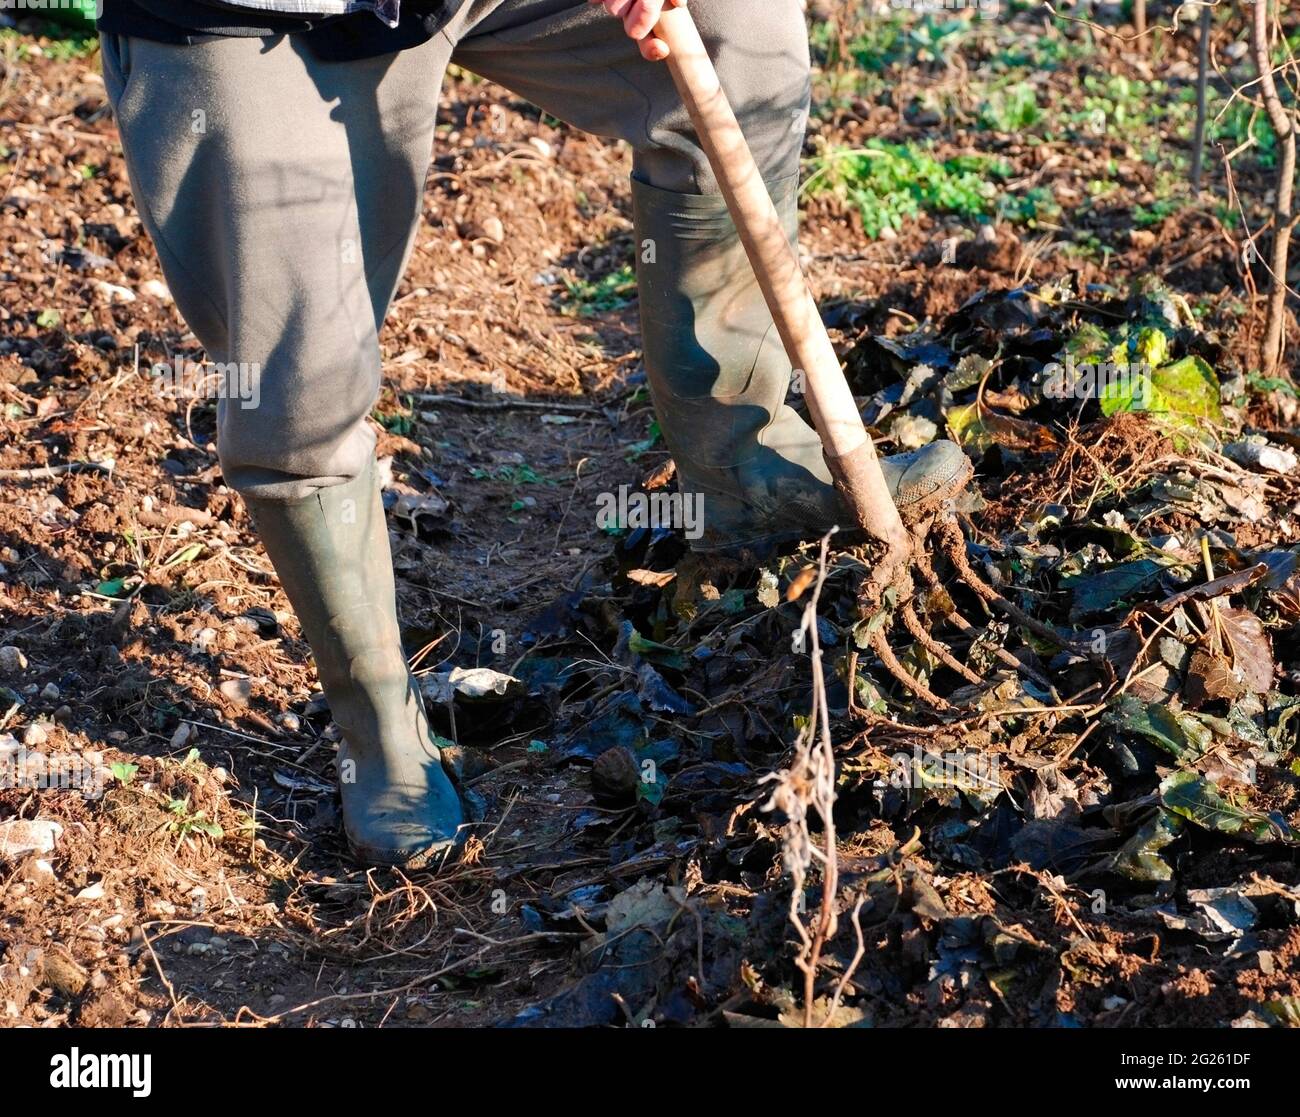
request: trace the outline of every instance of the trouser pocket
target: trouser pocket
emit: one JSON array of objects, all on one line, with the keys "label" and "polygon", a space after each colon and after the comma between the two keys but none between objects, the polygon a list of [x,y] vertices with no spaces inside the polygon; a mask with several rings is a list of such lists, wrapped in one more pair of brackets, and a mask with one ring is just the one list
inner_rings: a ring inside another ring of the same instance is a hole
[{"label": "trouser pocket", "polygon": [[99,36],[103,73],[107,95],[110,103],[115,109],[125,91],[130,78],[131,66],[130,62],[131,44],[129,36],[101,32]]}]

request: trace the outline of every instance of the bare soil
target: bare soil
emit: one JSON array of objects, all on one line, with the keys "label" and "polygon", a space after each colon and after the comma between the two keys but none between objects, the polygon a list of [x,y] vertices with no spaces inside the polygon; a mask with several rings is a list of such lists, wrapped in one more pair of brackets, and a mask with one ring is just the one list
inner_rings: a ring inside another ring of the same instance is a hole
[{"label": "bare soil", "polygon": [[[30,857],[0,864],[0,1017],[5,1023],[99,1025],[263,1024],[392,1026],[485,1024],[540,1010],[542,1022],[715,1022],[788,1009],[790,934],[783,917],[776,829],[755,776],[780,764],[789,726],[766,726],[758,693],[805,702],[808,672],[768,652],[789,634],[750,628],[717,637],[739,660],[690,698],[699,720],[657,718],[687,743],[663,802],[630,806],[593,797],[590,758],[571,752],[576,722],[605,714],[600,701],[636,687],[617,644],[624,615],[652,639],[668,624],[657,598],[622,577],[632,567],[671,568],[681,555],[670,540],[615,542],[595,525],[595,495],[639,480],[668,463],[642,383],[635,299],[587,314],[563,282],[601,279],[632,260],[626,152],[553,123],[499,89],[458,74],[448,81],[418,247],[383,337],[386,390],[375,413],[391,468],[392,530],[408,649],[423,673],[476,664],[526,677],[528,696],[437,723],[458,737],[481,824],[455,862],[417,873],[360,870],[346,858],[332,785],[334,744],[305,645],[238,497],[223,485],[213,444],[213,404],[160,397],[146,370],[155,362],[202,353],[162,290],[157,262],[135,212],[96,60],[33,55],[10,69],[0,109],[0,401],[0,643],[24,654],[0,670],[0,729],[53,755],[98,754],[122,773],[99,799],[52,791],[0,790],[0,820],[52,819],[64,828],[45,871]],[[1300,927],[1281,913],[1300,882],[1294,848],[1199,841],[1179,861],[1184,888],[1258,882],[1259,952],[1225,957],[1137,909],[1097,910],[1091,886],[1016,861],[995,872],[964,868],[931,842],[904,860],[890,854],[930,822],[925,811],[883,822],[862,799],[842,836],[841,871],[885,888],[852,989],[876,1025],[1225,1025],[1267,1002],[1300,995]],[[1072,276],[1075,289],[1154,271],[1191,300],[1206,302],[1230,352],[1247,354],[1256,323],[1240,314],[1238,249],[1210,208],[1193,206],[1136,235],[1130,209],[1152,195],[1151,172],[1119,138],[1031,146],[1003,136],[996,151],[1066,201],[1099,163],[1119,160],[1132,190],[1112,211],[1090,212],[1091,232],[1114,248],[1105,259],[1074,255],[1005,224],[978,240],[955,223],[924,216],[891,240],[865,241],[857,216],[820,197],[809,202],[804,243],[811,277],[845,346],[865,331],[892,337],[947,318],[976,293]],[[615,987],[600,1010],[550,1000],[592,969],[593,927],[561,897],[590,894],[598,907],[643,878],[683,889],[698,902],[672,929],[660,971],[673,990]],[[1090,481],[1049,465],[1037,476],[982,478],[992,537],[1032,502]],[[921,134],[891,106],[863,106],[817,126],[847,144]],[[1274,805],[1298,825],[1296,778],[1277,776]],[[953,154],[987,142],[959,132],[942,138]],[[1050,728],[1023,748],[1066,749]],[[874,743],[886,753],[915,743],[902,732]],[[1067,91],[1078,73],[1066,66],[1049,79]],[[1127,66],[1118,47],[1092,65]],[[113,462],[50,475],[42,467]],[[956,236],[956,261],[943,263],[944,240]]]}]

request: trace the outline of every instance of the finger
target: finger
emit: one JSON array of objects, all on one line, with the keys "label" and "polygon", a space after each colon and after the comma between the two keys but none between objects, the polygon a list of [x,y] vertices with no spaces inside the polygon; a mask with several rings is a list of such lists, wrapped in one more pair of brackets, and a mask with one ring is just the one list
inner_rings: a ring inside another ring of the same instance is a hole
[{"label": "finger", "polygon": [[663,0],[638,0],[634,6],[624,17],[625,28],[629,36],[637,40],[643,40],[648,36],[658,22],[663,8]]},{"label": "finger", "polygon": [[653,62],[661,62],[670,56],[670,48],[663,40],[653,37],[647,37],[638,43],[642,56],[647,60]]},{"label": "finger", "polygon": [[614,16],[620,19],[624,19],[629,12],[634,6],[637,0],[605,0],[605,6],[609,14]]}]

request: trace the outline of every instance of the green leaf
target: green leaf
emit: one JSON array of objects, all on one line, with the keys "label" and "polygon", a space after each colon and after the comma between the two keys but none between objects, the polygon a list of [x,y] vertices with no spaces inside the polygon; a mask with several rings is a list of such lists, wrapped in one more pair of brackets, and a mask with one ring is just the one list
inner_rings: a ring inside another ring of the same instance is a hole
[{"label": "green leaf", "polygon": [[1181,818],[1167,811],[1161,810],[1116,852],[1113,864],[1114,870],[1131,879],[1142,881],[1167,881],[1172,879],[1173,873],[1172,869],[1159,852],[1177,839],[1184,824]]},{"label": "green leaf", "polygon": [[1137,372],[1129,376],[1109,378],[1098,396],[1102,412],[1106,417],[1121,412],[1144,412],[1168,418],[1180,423],[1188,423],[1196,419],[1208,419],[1219,423],[1223,418],[1219,400],[1220,385],[1215,372],[1208,363],[1198,356],[1188,356],[1177,362],[1145,373]]},{"label": "green leaf", "polygon": [[628,647],[630,651],[655,664],[677,670],[685,670],[685,658],[676,648],[647,639],[634,629],[628,640]]},{"label": "green leaf", "polygon": [[110,766],[110,770],[115,779],[121,784],[126,785],[130,783],[139,770],[139,765],[123,762],[115,762]]},{"label": "green leaf", "polygon": [[180,550],[163,564],[164,569],[179,565],[185,565],[193,561],[203,551],[203,545],[199,543],[194,543]]},{"label": "green leaf", "polygon": [[101,582],[96,586],[96,592],[102,596],[115,597],[119,595],[125,586],[127,578],[123,577],[120,577]]},{"label": "green leaf", "polygon": [[52,329],[58,327],[61,323],[62,319],[59,311],[47,308],[41,311],[36,318],[36,325],[41,328],[46,329]]},{"label": "green leaf", "polygon": [[1164,331],[1156,327],[1147,327],[1142,329],[1132,343],[1138,357],[1147,367],[1158,369],[1169,360],[1169,340]]},{"label": "green leaf", "polygon": [[657,773],[655,781],[640,780],[637,784],[637,798],[648,802],[654,806],[658,806],[663,799],[667,786],[667,781],[662,773]]},{"label": "green leaf", "polygon": [[1300,996],[1283,996],[1270,1001],[1263,1006],[1266,1012],[1280,1023],[1295,1028],[1300,1028]]},{"label": "green leaf", "polygon": [[1237,807],[1222,796],[1217,787],[1207,779],[1192,771],[1178,771],[1166,778],[1160,785],[1160,798],[1165,807],[1205,829],[1244,837],[1255,842],[1294,842],[1296,837],[1279,813],[1267,815]]},{"label": "green leaf", "polygon": [[745,590],[738,588],[732,588],[724,591],[720,602],[722,610],[726,615],[733,616],[743,612],[745,608]]},{"label": "green leaf", "polygon": [[1185,712],[1173,710],[1164,703],[1145,703],[1131,695],[1123,695],[1105,716],[1105,721],[1125,731],[1145,738],[1175,757],[1181,759],[1193,760],[1202,755],[1212,744],[1214,739],[1212,731],[1200,721]]}]

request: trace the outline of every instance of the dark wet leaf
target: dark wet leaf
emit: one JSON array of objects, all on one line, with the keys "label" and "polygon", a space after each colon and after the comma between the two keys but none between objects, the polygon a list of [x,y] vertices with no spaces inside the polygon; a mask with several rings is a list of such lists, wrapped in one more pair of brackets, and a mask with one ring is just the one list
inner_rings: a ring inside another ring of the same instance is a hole
[{"label": "dark wet leaf", "polygon": [[566,758],[594,759],[607,750],[621,745],[634,752],[647,739],[646,727],[640,701],[635,693],[625,692],[614,697],[566,743],[559,746],[560,754]]},{"label": "dark wet leaf", "polygon": [[1190,601],[1207,601],[1241,591],[1267,575],[1269,569],[1263,562],[1253,566],[1177,592],[1160,601],[1146,607],[1151,611],[1161,614],[1167,614]]},{"label": "dark wet leaf", "polygon": [[1026,862],[1035,870],[1049,869],[1064,873],[1072,873],[1096,856],[1098,844],[1115,836],[1107,831],[1091,831],[1062,820],[1042,818],[1030,821],[1011,839],[1011,850],[1013,857]]},{"label": "dark wet leaf", "polygon": [[642,663],[637,673],[637,693],[646,709],[652,712],[691,715],[696,712],[696,707],[671,687],[660,673],[650,663]]},{"label": "dark wet leaf", "polygon": [[1076,621],[1117,610],[1130,603],[1135,597],[1155,591],[1168,568],[1167,564],[1144,558],[1114,565],[1104,569],[1066,576],[1061,579],[1061,587],[1072,592],[1071,619]]}]

